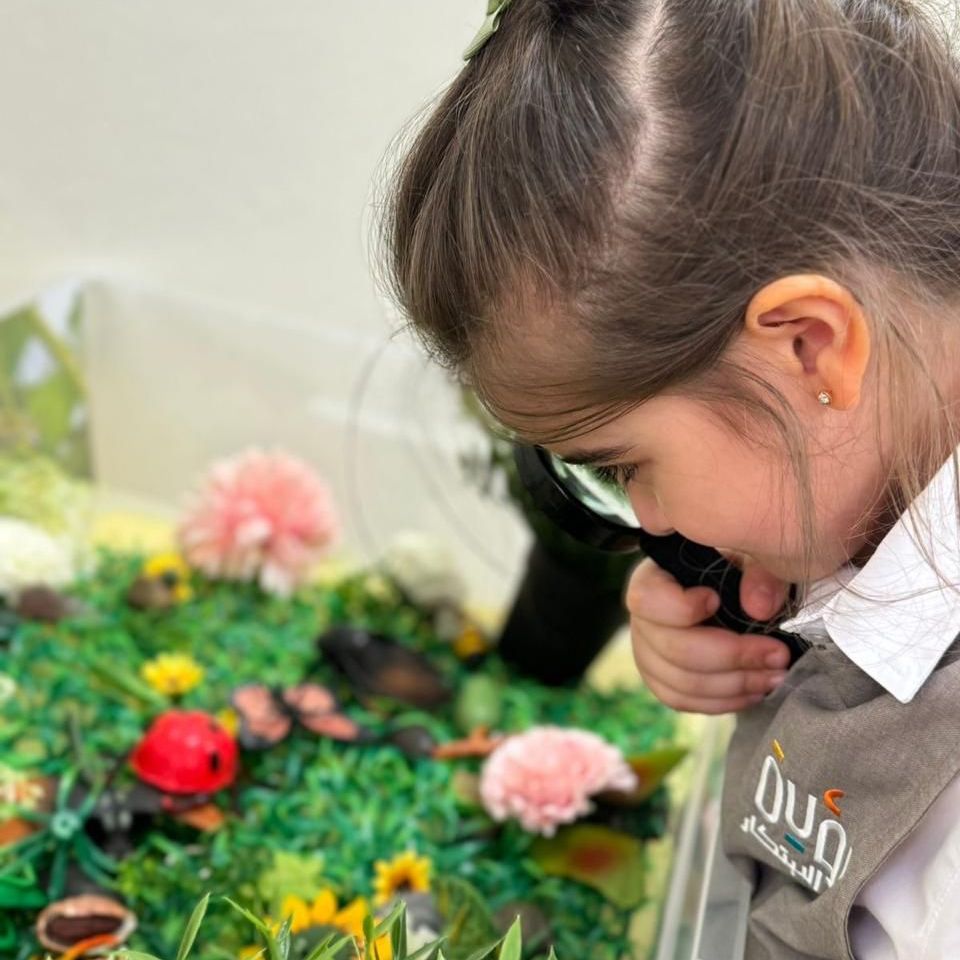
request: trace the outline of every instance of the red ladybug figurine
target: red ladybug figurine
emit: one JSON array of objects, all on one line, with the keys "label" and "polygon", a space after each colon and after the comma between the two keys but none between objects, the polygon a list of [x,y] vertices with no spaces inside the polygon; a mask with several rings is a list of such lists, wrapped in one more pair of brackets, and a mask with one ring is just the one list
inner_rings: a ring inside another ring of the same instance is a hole
[{"label": "red ladybug figurine", "polygon": [[139,779],[167,793],[178,794],[210,794],[229,786],[237,775],[238,753],[236,742],[214,717],[202,711],[172,710],[158,716],[131,754],[131,764]]}]

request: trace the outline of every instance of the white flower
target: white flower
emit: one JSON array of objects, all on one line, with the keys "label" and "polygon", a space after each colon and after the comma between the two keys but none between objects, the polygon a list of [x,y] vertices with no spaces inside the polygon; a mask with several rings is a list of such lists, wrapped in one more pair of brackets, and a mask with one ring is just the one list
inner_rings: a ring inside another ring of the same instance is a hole
[{"label": "white flower", "polygon": [[57,588],[68,585],[76,576],[72,549],[68,541],[52,536],[40,528],[25,521],[9,517],[0,517],[0,595],[15,599],[19,592],[30,586],[41,585]]},{"label": "white flower", "polygon": [[439,541],[425,534],[414,532],[403,532],[396,537],[382,558],[382,569],[411,601],[427,609],[434,609],[447,605],[460,606],[466,597],[466,584],[456,567],[452,555]]}]

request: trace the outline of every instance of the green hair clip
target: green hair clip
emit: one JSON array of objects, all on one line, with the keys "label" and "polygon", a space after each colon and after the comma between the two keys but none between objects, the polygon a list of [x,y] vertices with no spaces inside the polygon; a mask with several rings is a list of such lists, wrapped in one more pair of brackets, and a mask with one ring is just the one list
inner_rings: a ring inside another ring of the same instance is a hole
[{"label": "green hair clip", "polygon": [[469,61],[480,51],[499,28],[504,13],[513,0],[488,0],[486,20],[463,54],[463,59]]}]

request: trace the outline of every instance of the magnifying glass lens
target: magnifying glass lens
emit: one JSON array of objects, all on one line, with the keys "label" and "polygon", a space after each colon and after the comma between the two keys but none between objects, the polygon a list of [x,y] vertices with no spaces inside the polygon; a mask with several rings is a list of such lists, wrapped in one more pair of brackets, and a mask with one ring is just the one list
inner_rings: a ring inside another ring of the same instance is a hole
[{"label": "magnifying glass lens", "polygon": [[639,524],[626,492],[616,481],[606,479],[599,475],[595,469],[586,466],[570,464],[554,456],[547,454],[553,473],[568,493],[572,497],[593,513],[618,526],[639,529]]}]

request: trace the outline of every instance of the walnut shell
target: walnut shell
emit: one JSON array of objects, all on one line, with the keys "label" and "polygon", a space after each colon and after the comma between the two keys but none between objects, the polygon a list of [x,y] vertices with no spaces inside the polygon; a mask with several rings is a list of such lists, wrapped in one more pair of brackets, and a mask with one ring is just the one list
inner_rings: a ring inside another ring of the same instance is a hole
[{"label": "walnut shell", "polygon": [[48,905],[37,918],[36,929],[38,940],[47,949],[62,952],[79,942],[100,935],[111,934],[116,940],[116,946],[125,942],[136,928],[137,921],[135,915],[115,899],[97,894],[84,894],[63,899]]}]

